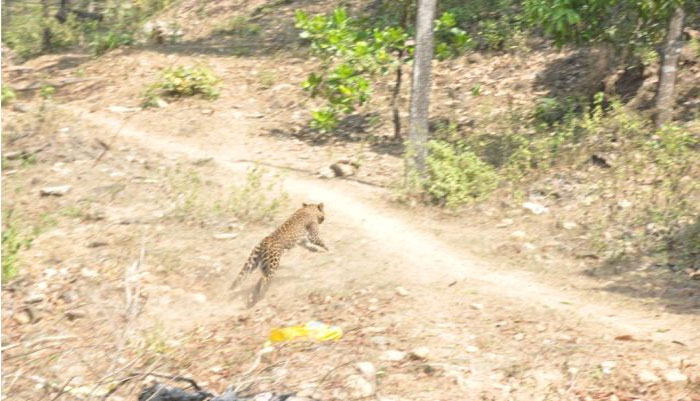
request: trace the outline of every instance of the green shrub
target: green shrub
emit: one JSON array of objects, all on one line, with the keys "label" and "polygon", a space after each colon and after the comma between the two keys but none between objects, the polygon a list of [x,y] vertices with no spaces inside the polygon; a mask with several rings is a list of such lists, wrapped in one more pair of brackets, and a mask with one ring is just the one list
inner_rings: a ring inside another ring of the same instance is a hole
[{"label": "green shrub", "polygon": [[266,170],[256,167],[249,169],[245,183],[239,186],[235,186],[232,190],[227,203],[227,207],[235,216],[244,221],[265,221],[270,220],[290,201],[287,193],[282,190],[279,177],[274,177],[270,181],[265,179]]},{"label": "green shrub", "polygon": [[458,27],[454,14],[445,11],[435,23],[434,31],[436,44],[435,53],[437,59],[442,60],[461,55],[468,50],[474,48],[474,41],[466,32]]},{"label": "green shrub", "polygon": [[428,172],[428,177],[425,183],[425,191],[435,203],[449,207],[453,207],[480,199],[492,192],[498,185],[499,177],[494,168],[483,161],[471,150],[467,147],[459,144],[455,145],[441,141],[429,141],[429,155],[427,160]]},{"label": "green shrub", "polygon": [[8,105],[13,102],[16,98],[16,95],[13,89],[8,86],[4,85],[2,85],[1,90],[2,90],[1,97],[1,102],[2,106]]},{"label": "green shrub", "polygon": [[539,100],[536,105],[534,114],[536,122],[548,125],[552,125],[563,120],[576,109],[576,103],[571,99],[546,97]]},{"label": "green shrub", "polygon": [[169,68],[164,71],[159,81],[151,85],[144,94],[143,105],[149,107],[156,105],[159,98],[162,95],[173,97],[186,97],[198,95],[210,100],[216,99],[219,95],[218,91],[215,87],[221,81],[207,68],[202,66],[192,67],[179,66],[174,68]]},{"label": "green shrub", "polygon": [[34,236],[27,235],[17,226],[12,218],[11,213],[8,212],[4,214],[4,226],[2,232],[2,282],[6,283],[18,274],[19,268],[19,255],[21,250],[29,248]]}]

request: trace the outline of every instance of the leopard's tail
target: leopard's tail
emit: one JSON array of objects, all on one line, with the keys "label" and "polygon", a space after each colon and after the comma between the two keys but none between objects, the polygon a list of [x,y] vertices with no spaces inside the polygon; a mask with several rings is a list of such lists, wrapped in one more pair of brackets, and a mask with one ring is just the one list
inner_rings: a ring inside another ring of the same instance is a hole
[{"label": "leopard's tail", "polygon": [[235,289],[243,280],[259,266],[262,261],[262,245],[258,244],[253,250],[250,255],[248,259],[241,270],[236,278],[231,285],[231,289]]}]

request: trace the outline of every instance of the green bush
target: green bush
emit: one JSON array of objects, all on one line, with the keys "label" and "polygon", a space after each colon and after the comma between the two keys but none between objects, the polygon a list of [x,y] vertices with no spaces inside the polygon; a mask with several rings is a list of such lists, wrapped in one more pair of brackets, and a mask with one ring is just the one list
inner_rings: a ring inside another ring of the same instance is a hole
[{"label": "green bush", "polygon": [[454,145],[443,141],[429,141],[429,155],[427,161],[428,177],[425,183],[425,191],[435,203],[449,207],[453,207],[482,198],[494,190],[498,185],[499,177],[493,167],[483,161],[471,150],[466,146],[458,144]]},{"label": "green bush", "polygon": [[577,106],[576,102],[574,100],[566,98],[567,99],[559,98],[546,97],[539,100],[536,105],[534,114],[536,123],[544,124],[550,126],[565,119],[569,115],[576,110]]},{"label": "green bush", "polygon": [[2,106],[8,105],[13,102],[16,98],[16,95],[13,89],[8,86],[2,85],[1,90],[2,90],[1,97],[1,102]]},{"label": "green bush", "polygon": [[[78,20],[70,13],[65,22],[61,24],[53,15],[57,9],[50,9],[51,17],[45,17],[40,3],[11,2],[11,9],[5,12],[11,13],[10,23],[2,26],[2,41],[20,57],[25,60],[39,55],[45,52],[71,47],[79,47],[86,48],[99,55],[118,47],[133,44],[135,32],[139,32],[142,23],[154,14],[170,5],[173,0],[136,0],[120,2],[107,2],[101,12],[103,21],[86,21]],[[45,43],[44,31],[50,32],[49,43]]]},{"label": "green bush", "polygon": [[209,69],[203,66],[190,67],[182,66],[177,67],[166,69],[162,74],[160,80],[149,87],[144,94],[143,105],[147,107],[155,106],[160,96],[181,97],[186,97],[198,95],[210,100],[215,99],[220,95],[216,87],[220,81]]},{"label": "green bush", "polygon": [[30,247],[33,237],[23,233],[12,218],[11,213],[4,213],[4,226],[2,232],[2,281],[4,284],[17,275],[19,268],[19,254],[22,249],[26,249]]}]

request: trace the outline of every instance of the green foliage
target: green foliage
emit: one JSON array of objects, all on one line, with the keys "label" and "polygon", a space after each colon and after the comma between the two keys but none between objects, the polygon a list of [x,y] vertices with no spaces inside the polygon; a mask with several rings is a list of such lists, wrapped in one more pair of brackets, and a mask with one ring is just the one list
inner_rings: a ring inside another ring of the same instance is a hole
[{"label": "green foliage", "polygon": [[228,210],[232,212],[240,220],[253,222],[262,221],[268,221],[275,217],[280,210],[289,202],[289,198],[286,192],[282,191],[280,177],[276,176],[269,180],[265,178],[266,172],[263,168],[254,167],[248,171],[245,182],[241,185],[236,186],[232,189],[226,205]]},{"label": "green foliage", "polygon": [[429,141],[429,155],[427,160],[428,172],[428,177],[425,183],[425,189],[427,193],[434,202],[448,207],[453,207],[482,198],[495,189],[500,179],[494,168],[480,159],[469,147],[462,144],[452,144],[441,141]]},{"label": "green foliage", "polygon": [[[103,21],[78,20],[70,13],[65,22],[61,23],[53,16],[57,10],[52,3],[48,17],[43,16],[44,12],[41,4],[34,2],[13,2],[8,5],[9,9],[4,11],[11,16],[9,24],[2,26],[2,41],[20,57],[25,60],[39,55],[43,53],[76,46],[86,48],[98,56],[117,47],[133,44],[135,32],[139,32],[141,24],[152,15],[170,5],[173,0],[133,0],[120,2],[107,2],[101,10]],[[49,43],[45,42],[45,32],[49,32]]]},{"label": "green foliage", "polygon": [[197,66],[193,67],[185,66],[178,66],[164,70],[159,81],[151,85],[145,92],[143,98],[143,103],[144,107],[151,107],[156,105],[159,97],[163,95],[173,97],[188,97],[198,95],[210,100],[215,99],[220,95],[216,87],[220,81],[209,69],[203,66]]},{"label": "green foliage", "polygon": [[[394,26],[382,27],[366,26],[365,21],[348,15],[346,9],[335,9],[330,15],[317,15],[311,16],[301,10],[296,12],[296,25],[301,31],[300,36],[310,41],[312,53],[322,61],[321,71],[310,74],[301,86],[313,97],[320,97],[326,101],[326,105],[312,112],[312,127],[323,133],[333,131],[337,126],[341,116],[355,112],[357,108],[370,101],[372,94],[371,82],[395,69],[413,54],[413,47],[408,44],[409,34],[399,27]],[[473,41],[465,31],[457,27],[454,15],[445,12],[436,22],[436,57],[441,60],[462,54],[473,46]]]},{"label": "green foliage", "polygon": [[46,84],[44,84],[40,89],[40,93],[39,91],[40,97],[41,97],[45,100],[50,100],[54,95],[56,91],[56,88],[50,85]]},{"label": "green foliage", "polygon": [[322,97],[327,101],[327,105],[320,109],[312,112],[312,126],[322,132],[329,132],[336,128],[340,115],[353,113],[356,108],[366,103],[371,98],[371,89],[370,80],[379,75],[385,74],[401,62],[395,56],[406,49],[407,34],[400,28],[396,27],[364,29],[358,19],[349,17],[345,9],[336,9],[330,16],[320,15],[310,16],[301,10],[296,12],[296,25],[301,31],[300,36],[310,41],[313,54],[320,58],[323,63],[320,74],[312,73],[301,86],[314,97]]},{"label": "green foliage", "polygon": [[116,31],[99,32],[95,32],[89,44],[89,48],[91,49],[92,53],[99,56],[119,47],[126,46],[133,44],[135,40],[132,32],[130,32],[115,30]]},{"label": "green foliage", "polygon": [[470,48],[477,48],[483,50],[505,50],[522,47],[523,21],[520,8],[520,1],[510,0],[477,0],[466,2],[455,0],[449,0],[438,3],[440,11],[453,15],[457,27],[463,29],[470,38]]},{"label": "green foliage", "polygon": [[1,90],[1,102],[2,106],[8,105],[13,102],[16,98],[16,95],[14,91],[11,87],[4,85],[2,85]]},{"label": "green foliage", "polygon": [[439,60],[443,60],[460,55],[474,47],[474,41],[466,32],[457,26],[457,22],[454,14],[445,11],[435,23],[435,40],[436,44],[435,51],[435,55]]},{"label": "green foliage", "polygon": [[574,112],[578,105],[577,101],[571,98],[558,98],[546,97],[539,100],[536,105],[534,115],[536,123],[544,124],[550,126],[558,122],[562,121],[565,117],[569,116]]},{"label": "green foliage", "polygon": [[8,212],[3,215],[4,225],[2,233],[2,282],[6,283],[16,276],[19,270],[19,255],[21,250],[29,248],[35,235],[26,233],[16,224],[16,220],[13,219],[11,213]]},{"label": "green foliage", "polygon": [[677,2],[672,0],[560,0],[525,0],[524,7],[527,18],[532,25],[541,26],[546,34],[552,37],[558,45],[574,43],[606,42],[630,48],[655,45],[661,38],[670,12]]}]

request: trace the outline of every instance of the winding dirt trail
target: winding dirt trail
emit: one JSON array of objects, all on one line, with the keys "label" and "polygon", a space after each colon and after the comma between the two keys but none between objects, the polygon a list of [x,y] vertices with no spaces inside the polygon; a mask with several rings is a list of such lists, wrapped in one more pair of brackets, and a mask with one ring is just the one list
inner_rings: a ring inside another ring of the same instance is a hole
[{"label": "winding dirt trail", "polygon": [[[343,274],[338,274],[338,269],[324,268],[319,282],[334,282],[338,285],[357,276],[399,286],[421,286],[438,294],[454,282],[478,290],[482,295],[498,299],[507,299],[515,304],[546,308],[569,316],[572,321],[585,322],[591,331],[607,330],[611,333],[627,333],[634,336],[664,343],[679,341],[686,345],[688,350],[697,350],[700,343],[699,325],[696,317],[655,313],[641,309],[629,309],[616,304],[605,304],[591,300],[591,294],[575,290],[562,290],[534,279],[529,274],[514,270],[494,270],[492,264],[446,244],[412,222],[410,212],[390,209],[370,200],[374,196],[381,194],[383,190],[352,182],[339,180],[323,181],[293,173],[286,176],[283,187],[295,198],[326,202],[328,219],[323,228],[324,235],[331,239],[331,252],[320,260],[322,265],[343,265]],[[128,122],[98,112],[94,113],[72,107],[68,109],[85,121],[104,128],[109,135],[119,135],[119,142],[128,139],[147,149],[196,159],[211,158],[228,174],[242,175],[251,164],[234,160],[251,159],[252,152],[243,145],[234,142],[212,145],[195,138],[172,137],[161,133],[141,131]],[[237,127],[246,129],[254,123],[241,120]],[[384,270],[374,271],[377,264],[385,266]],[[308,288],[310,282],[306,281],[302,285]],[[454,229],[468,230],[465,226]]]}]

